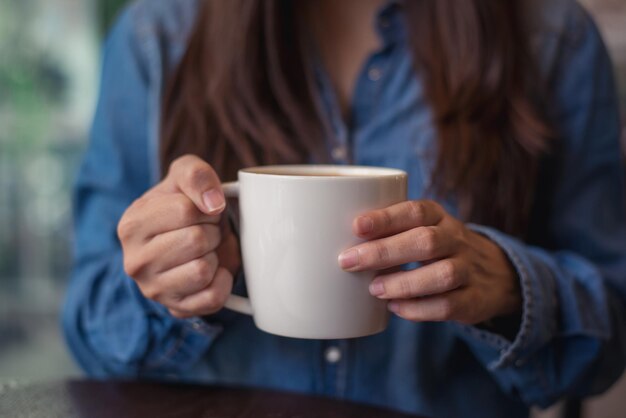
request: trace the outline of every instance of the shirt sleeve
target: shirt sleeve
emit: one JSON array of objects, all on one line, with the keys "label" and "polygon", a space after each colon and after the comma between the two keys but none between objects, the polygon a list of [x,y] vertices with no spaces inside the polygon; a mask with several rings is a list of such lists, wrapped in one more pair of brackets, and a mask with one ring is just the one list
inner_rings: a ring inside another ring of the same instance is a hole
[{"label": "shirt sleeve", "polygon": [[117,224],[125,209],[138,197],[150,187],[149,122],[149,78],[136,32],[132,6],[122,14],[109,36],[105,46],[100,93],[89,142],[77,179],[74,200],[75,234],[75,261],[63,311],[62,324],[67,342],[77,361],[88,374],[98,377],[117,376],[124,377],[189,375],[192,367],[204,354],[221,329],[220,324],[199,320],[179,320],[169,315],[163,306],[145,299],[132,280],[124,273],[121,248],[116,234]]},{"label": "shirt sleeve", "polygon": [[521,325],[514,339],[510,341],[499,335],[477,327],[459,325],[460,334],[477,357],[506,391],[521,398],[528,404],[548,405],[565,395],[585,396],[603,391],[618,379],[624,368],[626,345],[626,210],[624,202],[623,166],[619,142],[620,126],[618,107],[610,60],[595,26],[584,10],[577,5],[575,16],[575,36],[565,40],[552,82],[556,104],[553,118],[563,140],[557,156],[540,181],[555,185],[539,204],[543,206],[542,218],[547,220],[536,225],[539,235],[545,237],[541,246],[528,245],[495,229],[478,225],[468,227],[490,238],[502,248],[516,269],[523,295],[523,308]]}]

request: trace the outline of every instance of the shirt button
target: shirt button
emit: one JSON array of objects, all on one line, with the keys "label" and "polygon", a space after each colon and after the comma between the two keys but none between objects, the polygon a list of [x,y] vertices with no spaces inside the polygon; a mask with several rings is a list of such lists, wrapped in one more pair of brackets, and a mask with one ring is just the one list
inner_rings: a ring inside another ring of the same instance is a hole
[{"label": "shirt button", "polygon": [[331,152],[333,160],[345,160],[347,157],[347,150],[345,146],[338,146],[334,148],[333,148]]},{"label": "shirt button", "polygon": [[337,347],[336,346],[332,346],[332,347],[327,348],[325,352],[325,358],[328,363],[334,364],[340,361],[342,356],[341,350]]},{"label": "shirt button", "polygon": [[382,74],[382,71],[377,67],[371,67],[368,71],[368,78],[372,81],[377,81],[381,78]]}]

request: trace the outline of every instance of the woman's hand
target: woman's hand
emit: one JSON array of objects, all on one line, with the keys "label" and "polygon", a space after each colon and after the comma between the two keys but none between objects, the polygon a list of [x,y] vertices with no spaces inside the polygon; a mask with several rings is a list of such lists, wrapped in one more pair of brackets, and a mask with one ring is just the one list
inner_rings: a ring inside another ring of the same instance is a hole
[{"label": "woman's hand", "polygon": [[166,306],[172,315],[181,318],[211,314],[222,308],[232,288],[233,276],[241,264],[237,239],[220,215],[226,205],[220,181],[211,166],[197,157],[188,155],[178,159],[171,164],[167,177],[137,200],[125,211],[118,225],[118,235],[122,245],[125,272],[135,280],[143,295]]},{"label": "woman's hand", "polygon": [[430,201],[409,201],[364,214],[355,219],[353,226],[355,234],[369,241],[344,251],[339,257],[339,264],[346,271],[384,270],[412,262],[421,262],[422,266],[413,270],[379,274],[370,285],[370,294],[389,301],[388,309],[406,319],[416,321],[442,321],[453,320],[468,324],[474,324],[521,311],[521,291],[515,271],[500,247],[487,238],[466,228],[464,224],[451,216],[437,203]]}]

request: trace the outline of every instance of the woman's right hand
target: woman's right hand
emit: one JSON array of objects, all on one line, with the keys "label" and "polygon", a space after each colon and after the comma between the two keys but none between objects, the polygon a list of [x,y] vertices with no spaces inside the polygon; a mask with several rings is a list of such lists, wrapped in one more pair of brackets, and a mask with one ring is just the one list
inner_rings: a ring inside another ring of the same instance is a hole
[{"label": "woman's right hand", "polygon": [[144,296],[162,304],[176,317],[184,318],[211,314],[221,309],[232,289],[233,276],[241,265],[238,241],[228,226],[228,222],[222,222],[221,215],[225,207],[225,200],[219,179],[211,166],[196,156],[186,155],[173,162],[166,177],[132,204],[124,213],[118,225],[118,235],[123,249],[124,269],[128,275],[134,279]]}]

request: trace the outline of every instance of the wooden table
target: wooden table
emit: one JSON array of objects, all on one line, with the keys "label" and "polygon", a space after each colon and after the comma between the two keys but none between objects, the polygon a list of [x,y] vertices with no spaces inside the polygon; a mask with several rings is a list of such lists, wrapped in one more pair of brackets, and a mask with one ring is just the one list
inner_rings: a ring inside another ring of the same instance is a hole
[{"label": "wooden table", "polygon": [[75,380],[33,384],[0,391],[0,418],[158,418],[162,417],[177,418],[341,418],[345,417],[364,418],[407,418],[412,416],[379,408],[319,397],[258,389],[159,383]]}]

